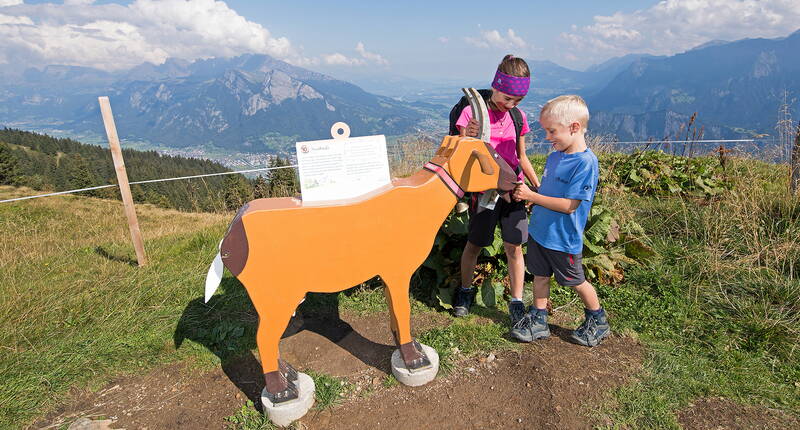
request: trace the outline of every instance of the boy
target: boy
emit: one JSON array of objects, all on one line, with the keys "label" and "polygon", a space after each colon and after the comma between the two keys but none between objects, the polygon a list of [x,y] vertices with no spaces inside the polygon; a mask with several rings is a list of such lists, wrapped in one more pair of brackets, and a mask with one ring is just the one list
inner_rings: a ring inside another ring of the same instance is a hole
[{"label": "boy", "polygon": [[534,204],[529,225],[530,238],[527,247],[526,264],[528,269],[534,276],[534,303],[523,317],[513,323],[511,335],[520,341],[528,342],[549,337],[546,306],[549,295],[549,281],[553,274],[558,285],[574,287],[585,307],[585,322],[572,333],[572,340],[581,345],[592,347],[597,345],[610,334],[610,327],[595,290],[591,284],[585,280],[582,264],[582,237],[594,197],[598,181],[598,160],[591,150],[586,147],[585,134],[589,118],[588,107],[581,97],[574,95],[564,95],[548,101],[542,109],[540,115],[540,123],[553,147],[554,151],[548,156],[538,192],[534,192],[524,184],[519,184],[513,193],[514,200],[525,200]]}]

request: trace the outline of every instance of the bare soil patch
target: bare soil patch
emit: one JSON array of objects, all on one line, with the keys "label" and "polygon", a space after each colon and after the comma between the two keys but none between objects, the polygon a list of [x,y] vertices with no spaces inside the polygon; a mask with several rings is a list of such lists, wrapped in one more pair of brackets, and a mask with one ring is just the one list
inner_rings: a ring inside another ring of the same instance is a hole
[{"label": "bare soil patch", "polygon": [[774,430],[783,429],[800,429],[800,419],[782,411],[758,406],[742,405],[726,398],[705,398],[693,401],[689,406],[678,413],[678,421],[685,430],[721,430],[744,429]]},{"label": "bare soil patch", "polygon": [[[341,404],[324,411],[311,411],[300,421],[308,429],[394,428],[399,429],[441,428],[590,428],[599,422],[586,416],[607,394],[610,389],[623,383],[640,368],[641,348],[634,339],[612,336],[601,346],[591,349],[569,343],[566,339],[570,331],[559,326],[559,318],[553,318],[551,339],[524,346],[518,351],[505,351],[461,360],[453,372],[422,387],[384,386],[393,347],[386,314],[365,317],[345,316],[341,318],[306,317],[301,330],[281,340],[282,356],[301,370],[309,369],[345,378],[356,388]],[[235,413],[248,398],[258,405],[263,382],[260,366],[253,354],[246,354],[209,373],[195,374],[184,363],[161,367],[146,374],[119,378],[97,392],[75,391],[63,407],[34,424],[34,428],[57,428],[84,416],[114,419],[111,427],[131,429],[225,428],[225,418]],[[415,315],[413,326],[417,332],[448,324],[450,319],[436,314]],[[300,328],[299,322],[290,331]]]}]

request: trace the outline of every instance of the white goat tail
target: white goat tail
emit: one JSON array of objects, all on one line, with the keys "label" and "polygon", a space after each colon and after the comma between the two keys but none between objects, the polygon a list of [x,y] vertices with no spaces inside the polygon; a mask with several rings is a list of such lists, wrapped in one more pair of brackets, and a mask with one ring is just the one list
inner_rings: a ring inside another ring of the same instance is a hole
[{"label": "white goat tail", "polygon": [[214,259],[208,271],[205,286],[205,302],[207,303],[216,291],[222,279],[224,268],[220,253],[218,253]]}]

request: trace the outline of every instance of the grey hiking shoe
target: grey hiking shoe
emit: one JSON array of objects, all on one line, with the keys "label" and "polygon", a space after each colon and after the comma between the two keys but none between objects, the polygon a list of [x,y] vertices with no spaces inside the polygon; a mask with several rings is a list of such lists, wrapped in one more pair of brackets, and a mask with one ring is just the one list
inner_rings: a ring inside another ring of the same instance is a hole
[{"label": "grey hiking shoe", "polygon": [[522,342],[530,342],[541,339],[547,339],[550,335],[550,331],[547,322],[547,310],[539,310],[532,306],[527,313],[516,323],[512,327],[511,332],[511,336]]},{"label": "grey hiking shoe", "polygon": [[585,309],[585,320],[572,334],[571,339],[578,344],[589,347],[593,347],[599,345],[604,338],[608,337],[611,333],[610,325],[608,323],[605,311],[601,309],[601,313],[595,317],[589,311]]},{"label": "grey hiking shoe", "polygon": [[470,307],[473,305],[477,291],[476,288],[472,288],[468,291],[465,291],[461,288],[457,288],[454,295],[453,302],[453,312],[455,317],[462,317],[468,315]]}]

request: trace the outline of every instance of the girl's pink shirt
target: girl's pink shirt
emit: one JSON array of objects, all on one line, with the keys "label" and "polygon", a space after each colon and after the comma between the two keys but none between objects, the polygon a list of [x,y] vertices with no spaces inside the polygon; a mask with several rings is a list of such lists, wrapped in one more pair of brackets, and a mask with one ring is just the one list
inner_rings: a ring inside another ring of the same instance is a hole
[{"label": "girl's pink shirt", "polygon": [[[515,139],[515,128],[509,111],[501,115],[498,111],[489,110],[490,126],[491,134],[489,143],[510,166],[516,170],[519,165],[519,156],[517,153],[517,145]],[[456,127],[466,127],[469,122],[472,118],[471,106],[466,106],[462,111],[456,123]],[[530,130],[526,115],[520,108],[522,116],[522,125],[521,136],[526,135]],[[519,180],[523,180],[523,173],[520,171]]]}]

